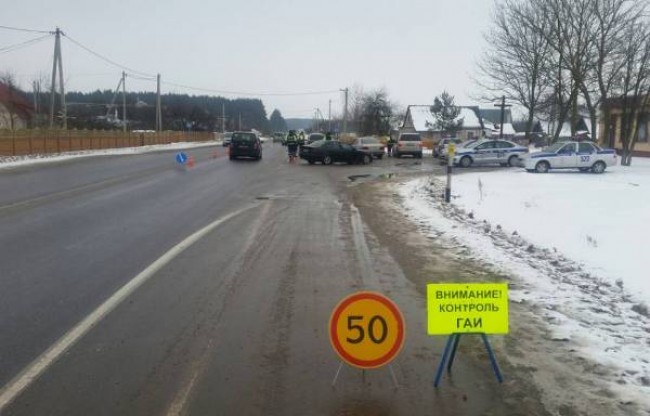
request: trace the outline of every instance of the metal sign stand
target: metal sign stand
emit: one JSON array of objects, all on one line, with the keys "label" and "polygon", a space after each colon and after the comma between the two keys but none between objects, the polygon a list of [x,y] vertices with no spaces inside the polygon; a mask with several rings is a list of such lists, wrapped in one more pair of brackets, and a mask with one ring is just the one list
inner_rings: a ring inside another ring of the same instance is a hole
[{"label": "metal sign stand", "polygon": [[[400,388],[399,387],[395,373],[391,364],[388,364],[388,366],[393,383],[396,390]],[[343,367],[344,363],[341,361],[339,366],[335,374],[334,378],[332,382],[331,387],[334,388],[338,379],[340,373]],[[362,368],[362,379],[365,383],[365,378],[366,370]]]},{"label": "metal sign stand", "polygon": [[[445,364],[447,364],[447,370],[448,374],[451,374],[452,367],[461,335],[460,333],[454,333],[449,336],[440,362],[434,380],[434,387],[437,388],[440,383]],[[499,383],[503,383],[503,378],[494,354],[493,350],[485,333],[479,333],[481,336],[485,347],[488,353],[492,368]]]}]

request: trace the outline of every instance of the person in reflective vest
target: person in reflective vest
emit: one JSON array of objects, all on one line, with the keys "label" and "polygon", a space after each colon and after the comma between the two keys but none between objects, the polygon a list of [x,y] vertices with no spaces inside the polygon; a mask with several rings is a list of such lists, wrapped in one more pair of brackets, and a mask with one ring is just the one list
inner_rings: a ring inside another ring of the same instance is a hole
[{"label": "person in reflective vest", "polygon": [[287,137],[286,141],[288,149],[288,153],[290,161],[291,161],[297,156],[298,140],[297,136],[295,132],[296,131],[290,131]]},{"label": "person in reflective vest", "polygon": [[389,157],[393,156],[392,155],[392,150],[395,143],[395,142],[392,137],[389,137],[389,138],[387,142],[387,152]]}]

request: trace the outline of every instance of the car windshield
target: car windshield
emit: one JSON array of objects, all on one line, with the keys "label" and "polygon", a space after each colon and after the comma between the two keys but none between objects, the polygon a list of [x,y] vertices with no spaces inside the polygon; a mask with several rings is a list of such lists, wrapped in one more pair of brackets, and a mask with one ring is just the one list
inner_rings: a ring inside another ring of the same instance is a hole
[{"label": "car windshield", "polygon": [[565,146],[568,143],[566,142],[558,142],[544,149],[545,152],[548,152],[555,153]]},{"label": "car windshield", "polygon": [[361,139],[360,139],[362,144],[375,144],[379,143],[379,140],[375,138],[363,138]]},{"label": "car windshield", "polygon": [[322,134],[310,134],[309,139],[309,140],[314,141],[318,141],[323,139],[326,137]]}]

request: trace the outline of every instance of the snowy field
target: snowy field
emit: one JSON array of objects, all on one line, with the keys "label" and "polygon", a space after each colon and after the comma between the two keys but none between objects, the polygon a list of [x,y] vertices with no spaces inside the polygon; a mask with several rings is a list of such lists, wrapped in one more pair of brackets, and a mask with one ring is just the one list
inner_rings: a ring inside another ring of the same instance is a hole
[{"label": "snowy field", "polygon": [[109,149],[88,150],[82,151],[68,152],[57,154],[40,154],[21,156],[0,156],[0,169],[29,165],[56,162],[77,158],[99,156],[122,155],[129,155],[160,151],[176,150],[221,145],[221,141],[209,141],[207,142],[182,142],[167,144],[144,146]]},{"label": "snowy field", "polygon": [[645,239],[650,230],[650,161],[636,158],[632,167],[612,167],[602,175],[574,172],[534,174],[518,169],[506,169],[489,172],[462,171],[453,178],[451,207],[441,202],[445,177],[419,179],[408,182],[401,190],[405,208],[425,232],[452,247],[460,247],[459,253],[488,265],[500,273],[509,276],[512,301],[529,305],[532,312],[548,325],[552,340],[569,345],[568,350],[597,363],[601,368],[598,376],[624,399],[638,404],[650,412],[650,271],[650,246]]}]

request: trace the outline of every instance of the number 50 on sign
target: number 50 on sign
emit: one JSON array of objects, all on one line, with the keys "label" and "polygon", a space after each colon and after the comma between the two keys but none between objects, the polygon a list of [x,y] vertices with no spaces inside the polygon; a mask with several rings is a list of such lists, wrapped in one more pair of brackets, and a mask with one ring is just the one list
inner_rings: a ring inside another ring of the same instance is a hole
[{"label": "number 50 on sign", "polygon": [[398,308],[391,300],[380,294],[372,292],[358,292],[343,299],[335,308],[330,319],[329,329],[332,346],[341,359],[351,365],[364,369],[376,368],[387,364],[397,355],[403,344],[404,338],[404,320]]}]

